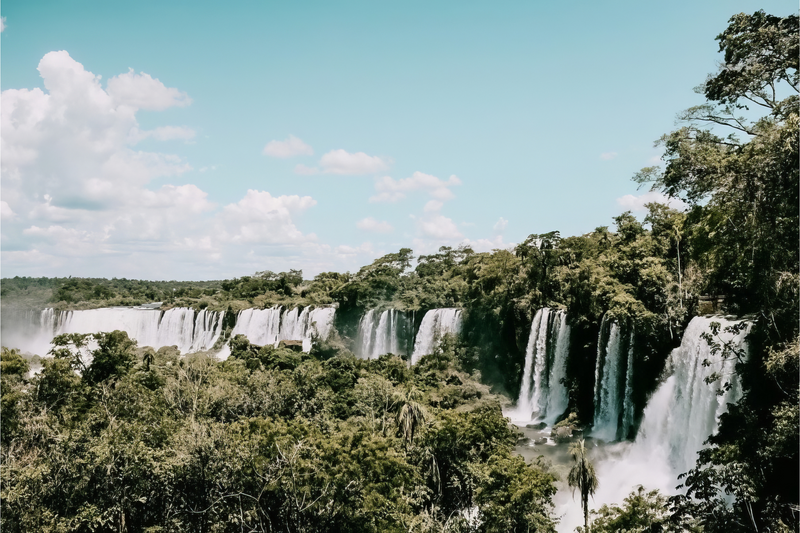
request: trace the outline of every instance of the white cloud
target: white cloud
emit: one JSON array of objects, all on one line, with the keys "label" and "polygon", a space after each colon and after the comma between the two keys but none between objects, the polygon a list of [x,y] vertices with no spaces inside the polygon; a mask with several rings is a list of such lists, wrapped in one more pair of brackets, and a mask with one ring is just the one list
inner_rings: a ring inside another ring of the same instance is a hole
[{"label": "white cloud", "polygon": [[508,225],[508,221],[502,217],[500,217],[493,227],[493,230],[496,232],[502,233]]},{"label": "white cloud", "polygon": [[17,216],[6,201],[0,201],[0,219],[5,220],[13,220]]},{"label": "white cloud", "polygon": [[284,141],[273,140],[266,144],[263,150],[263,154],[273,157],[280,158],[288,158],[303,155],[313,155],[313,148],[302,141],[302,140],[290,134],[288,138]]},{"label": "white cloud", "polygon": [[379,221],[371,217],[367,217],[357,222],[356,226],[360,229],[367,231],[379,233],[387,233],[392,232],[394,228],[386,221]]},{"label": "white cloud", "polygon": [[2,186],[2,263],[5,275],[69,275],[165,279],[218,279],[266,269],[278,271],[298,267],[310,275],[327,270],[354,270],[386,252],[372,250],[371,244],[339,248],[318,242],[315,234],[301,230],[299,220],[317,202],[309,196],[273,196],[267,191],[250,190],[237,201],[219,207],[195,184],[153,186],[153,180],[170,180],[192,169],[188,162],[174,154],[135,149],[135,144],[145,138],[156,140],[190,140],[196,134],[188,127],[164,126],[142,131],[137,120],[137,110],[189,105],[190,99],[178,89],[169,89],[149,75],[128,73],[117,77],[104,90],[99,78],[63,51],[47,53],[38,64],[45,89],[8,89],[0,97],[0,182]]},{"label": "white cloud", "polygon": [[6,17],[1,17],[0,20],[0,33],[2,33],[6,28]]},{"label": "white cloud", "polygon": [[[129,72],[109,79],[107,86],[107,92],[113,99],[115,104],[129,106],[138,109],[161,111],[173,106],[185,107],[191,104],[191,97],[175,88],[168,88],[160,81],[145,73],[135,74],[132,67]],[[58,52],[68,56],[66,52]]]},{"label": "white cloud", "polygon": [[422,236],[430,239],[434,239],[444,241],[451,241],[463,238],[463,235],[459,232],[456,224],[449,218],[437,213],[427,215],[419,220],[418,227]]},{"label": "white cloud", "polygon": [[680,210],[684,209],[688,206],[678,198],[669,198],[660,192],[654,191],[650,191],[638,196],[630,194],[624,196],[617,199],[617,204],[626,210],[634,212],[640,212],[648,210],[645,205],[649,203],[659,203],[667,205],[672,208]]},{"label": "white cloud", "polygon": [[323,155],[319,163],[325,173],[343,175],[357,175],[374,174],[388,170],[388,162],[381,158],[376,156],[370,156],[362,152],[350,153],[342,149],[333,150]]},{"label": "white cloud", "polygon": [[600,159],[603,160],[611,160],[617,157],[618,154],[615,152],[605,152],[600,155]]},{"label": "white cloud", "polygon": [[440,201],[446,201],[455,197],[450,188],[462,184],[461,180],[453,174],[447,181],[442,180],[437,177],[417,171],[409,178],[395,180],[388,176],[376,179],[375,184],[376,195],[371,196],[369,202],[395,202],[404,198],[408,192],[424,191],[434,198]]},{"label": "white cloud", "polygon": [[425,205],[423,209],[424,213],[431,213],[440,211],[444,204],[438,200],[429,200]]},{"label": "white cloud", "polygon": [[296,195],[274,197],[267,191],[248,190],[244,198],[237,203],[225,206],[219,218],[220,225],[218,227],[226,240],[236,243],[295,244],[316,240],[315,234],[304,235],[294,224],[292,216],[300,213],[316,204],[315,200],[308,196],[301,197]]}]

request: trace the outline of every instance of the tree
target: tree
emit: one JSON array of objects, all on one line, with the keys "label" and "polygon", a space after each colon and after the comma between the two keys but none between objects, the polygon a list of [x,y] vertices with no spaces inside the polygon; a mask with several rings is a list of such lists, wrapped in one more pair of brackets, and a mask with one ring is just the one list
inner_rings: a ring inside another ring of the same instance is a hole
[{"label": "tree", "polygon": [[668,522],[669,514],[666,497],[660,494],[658,490],[647,491],[640,485],[636,491],[630,493],[624,500],[622,506],[614,505],[610,506],[604,505],[596,512],[591,513],[597,515],[592,522],[592,529],[594,533],[614,533],[622,531],[633,533],[642,533],[674,531]]},{"label": "tree", "polygon": [[691,259],[703,278],[699,284],[706,293],[726,295],[727,312],[751,316],[754,323],[748,338],[749,356],[738,368],[743,388],[743,398],[720,418],[719,432],[709,438],[708,447],[700,452],[696,467],[684,475],[685,494],[671,498],[675,520],[700,521],[705,531],[780,531],[797,525],[796,513],[800,492],[796,479],[785,473],[798,471],[798,388],[797,369],[800,352],[797,348],[800,273],[800,200],[798,84],[799,57],[798,16],[778,17],[759,11],[750,15],[742,13],[732,17],[726,30],[717,37],[724,59],[719,70],[696,89],[706,97],[706,103],[682,112],[683,127],[662,137],[664,169],[646,168],[633,178],[640,183],[648,182],[669,196],[683,198],[690,206],[684,225]]},{"label": "tree", "polygon": [[404,400],[397,414],[397,421],[400,432],[406,443],[412,443],[415,433],[420,426],[424,424],[427,418],[427,414],[420,402],[421,398],[421,393],[415,387],[411,387],[406,393]]},{"label": "tree", "polygon": [[584,440],[581,439],[570,446],[569,452],[575,462],[568,475],[568,484],[573,490],[573,498],[576,487],[580,491],[581,497],[581,505],[584,512],[585,526],[586,533],[589,531],[589,515],[588,498],[594,494],[598,487],[599,483],[593,465],[587,456],[587,451]]},{"label": "tree", "polygon": [[94,339],[99,347],[92,352],[93,358],[91,363],[82,378],[90,385],[94,385],[112,377],[118,377],[127,373],[134,364],[136,341],[129,338],[126,332],[117,330],[112,332],[94,334]]}]

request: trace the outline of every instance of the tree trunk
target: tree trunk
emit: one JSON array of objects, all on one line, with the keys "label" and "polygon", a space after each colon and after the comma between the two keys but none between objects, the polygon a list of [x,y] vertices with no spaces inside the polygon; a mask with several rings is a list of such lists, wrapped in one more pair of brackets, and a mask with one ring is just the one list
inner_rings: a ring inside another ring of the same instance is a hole
[{"label": "tree trunk", "polygon": [[588,494],[586,493],[584,494],[583,495],[583,506],[585,525],[585,529],[584,533],[589,533],[588,509]]}]

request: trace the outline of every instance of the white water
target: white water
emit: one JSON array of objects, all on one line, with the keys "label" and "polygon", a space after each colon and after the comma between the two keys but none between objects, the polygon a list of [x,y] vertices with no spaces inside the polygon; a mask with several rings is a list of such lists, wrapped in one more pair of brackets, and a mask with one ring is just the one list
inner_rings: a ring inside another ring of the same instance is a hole
[{"label": "white water", "polygon": [[379,313],[374,310],[369,310],[359,322],[355,348],[357,356],[367,359],[371,359],[387,353],[398,355],[405,355],[407,351],[405,346],[408,324],[404,313],[391,309]]},{"label": "white water", "polygon": [[40,312],[38,320],[26,314],[29,324],[18,332],[9,331],[4,324],[3,343],[26,352],[44,355],[52,348],[51,340],[57,335],[69,333],[87,334],[120,330],[124,331],[141,346],[150,346],[156,349],[174,345],[183,353],[211,350],[222,332],[224,312],[202,310],[197,312],[189,308],[175,308],[164,311],[139,308],[110,308],[70,311],[57,311],[49,308]]},{"label": "white water", "polygon": [[515,423],[522,424],[543,421],[550,426],[568,407],[568,395],[566,387],[562,382],[566,375],[566,366],[569,349],[569,327],[566,320],[566,312],[544,308],[538,310],[533,319],[527,347],[520,394],[515,408],[506,413]]},{"label": "white water", "polygon": [[633,330],[626,331],[615,321],[608,320],[604,315],[598,338],[595,377],[594,406],[595,410],[591,435],[607,442],[627,438],[633,428],[635,415],[635,406],[633,402],[634,373],[635,369],[634,336]]},{"label": "white water", "polygon": [[[696,317],[691,321],[683,335],[681,346],[672,351],[665,370],[665,379],[648,401],[635,441],[592,446],[592,455],[599,481],[599,488],[591,504],[594,510],[604,504],[619,503],[640,484],[649,490],[658,489],[665,494],[676,494],[679,483],[678,475],[694,467],[698,452],[708,437],[717,431],[719,416],[727,411],[728,404],[737,402],[741,396],[740,380],[735,373],[736,359],[721,360],[720,355],[712,355],[707,342],[700,337],[703,332],[710,332],[710,322],[719,322],[723,328],[737,323],[720,317]],[[584,521],[579,502],[573,501],[568,491],[563,490],[556,497],[556,513],[564,515],[557,531],[570,532]],[[721,331],[718,338],[746,351],[745,331],[736,336]],[[708,384],[703,380],[713,372],[719,372],[723,380]],[[717,391],[722,389],[722,382],[730,382],[731,389],[718,396]],[[706,358],[712,363],[708,368],[702,365]]]},{"label": "white water", "polygon": [[[141,346],[150,346],[156,349],[166,346],[177,346],[182,354],[212,350],[222,333],[224,312],[202,310],[197,312],[190,308],[173,308],[165,311],[139,308],[102,308],[93,310],[57,311],[46,309],[36,314],[26,312],[21,318],[8,314],[3,316],[2,345],[39,355],[46,355],[52,347],[51,343],[54,336],[65,333],[93,333],[123,330]],[[283,311],[279,308],[265,310],[247,309],[239,313],[232,334],[244,333],[253,344],[276,344],[281,340],[302,340],[304,351],[310,350],[313,333],[326,339],[331,331],[335,308],[295,309]],[[218,356],[224,358],[230,353],[227,345],[220,350]]]},{"label": "white water", "polygon": [[461,327],[461,310],[452,308],[443,308],[428,311],[424,316],[416,337],[411,359],[411,364],[416,364],[422,356],[432,354],[445,334],[459,334]]},{"label": "white water", "polygon": [[[331,307],[292,309],[285,309],[279,306],[267,309],[246,309],[239,312],[235,325],[231,333],[231,337],[240,334],[245,335],[251,343],[261,346],[268,345],[277,346],[281,340],[298,340],[303,342],[303,351],[310,351],[314,334],[323,340],[329,336],[333,323],[335,309]],[[225,359],[230,355],[230,349],[227,343],[218,354],[218,358]]]}]

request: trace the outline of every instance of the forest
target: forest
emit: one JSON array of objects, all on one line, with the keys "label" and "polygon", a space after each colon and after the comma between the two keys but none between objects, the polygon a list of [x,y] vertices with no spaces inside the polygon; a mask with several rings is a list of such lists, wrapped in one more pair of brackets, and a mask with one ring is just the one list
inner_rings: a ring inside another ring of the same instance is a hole
[{"label": "forest", "polygon": [[[635,329],[637,384],[633,394],[637,422],[662,377],[668,357],[693,317],[714,312],[749,321],[748,354],[736,365],[744,394],[721,418],[718,433],[710,435],[694,467],[674,482],[682,490],[671,496],[635,486],[626,500],[593,513],[590,531],[800,531],[799,449],[800,297],[799,47],[797,15],[780,18],[761,12],[734,15],[718,38],[722,65],[697,88],[706,103],[679,113],[678,127],[658,140],[664,166],[641,169],[633,181],[685,203],[683,210],[652,202],[641,220],[627,211],[586,235],[562,237],[558,231],[532,235],[514,247],[482,253],[461,245],[418,256],[406,248],[379,258],[354,273],[325,272],[305,281],[301,271],[265,272],[228,280],[198,282],[16,277],[1,280],[3,314],[22,309],[88,309],[162,302],[162,309],[177,307],[233,312],[250,308],[336,306],[334,334],[305,353],[286,347],[261,346],[227,332],[231,355],[222,362],[206,351],[181,357],[177,349],[140,346],[122,331],[57,336],[38,373],[30,373],[30,357],[9,346],[2,351],[2,520],[7,531],[486,531],[555,531],[559,519],[553,511],[556,474],[544,458],[529,463],[513,452],[519,437],[500,409],[518,395],[531,322],[540,307],[565,310],[570,321],[572,346],[566,376],[568,407],[562,418],[578,429],[591,424],[598,336],[604,317]],[[354,356],[358,321],[368,310],[404,310],[418,329],[426,310],[455,307],[463,311],[462,334],[448,338],[413,367],[396,353],[368,360]]]}]

